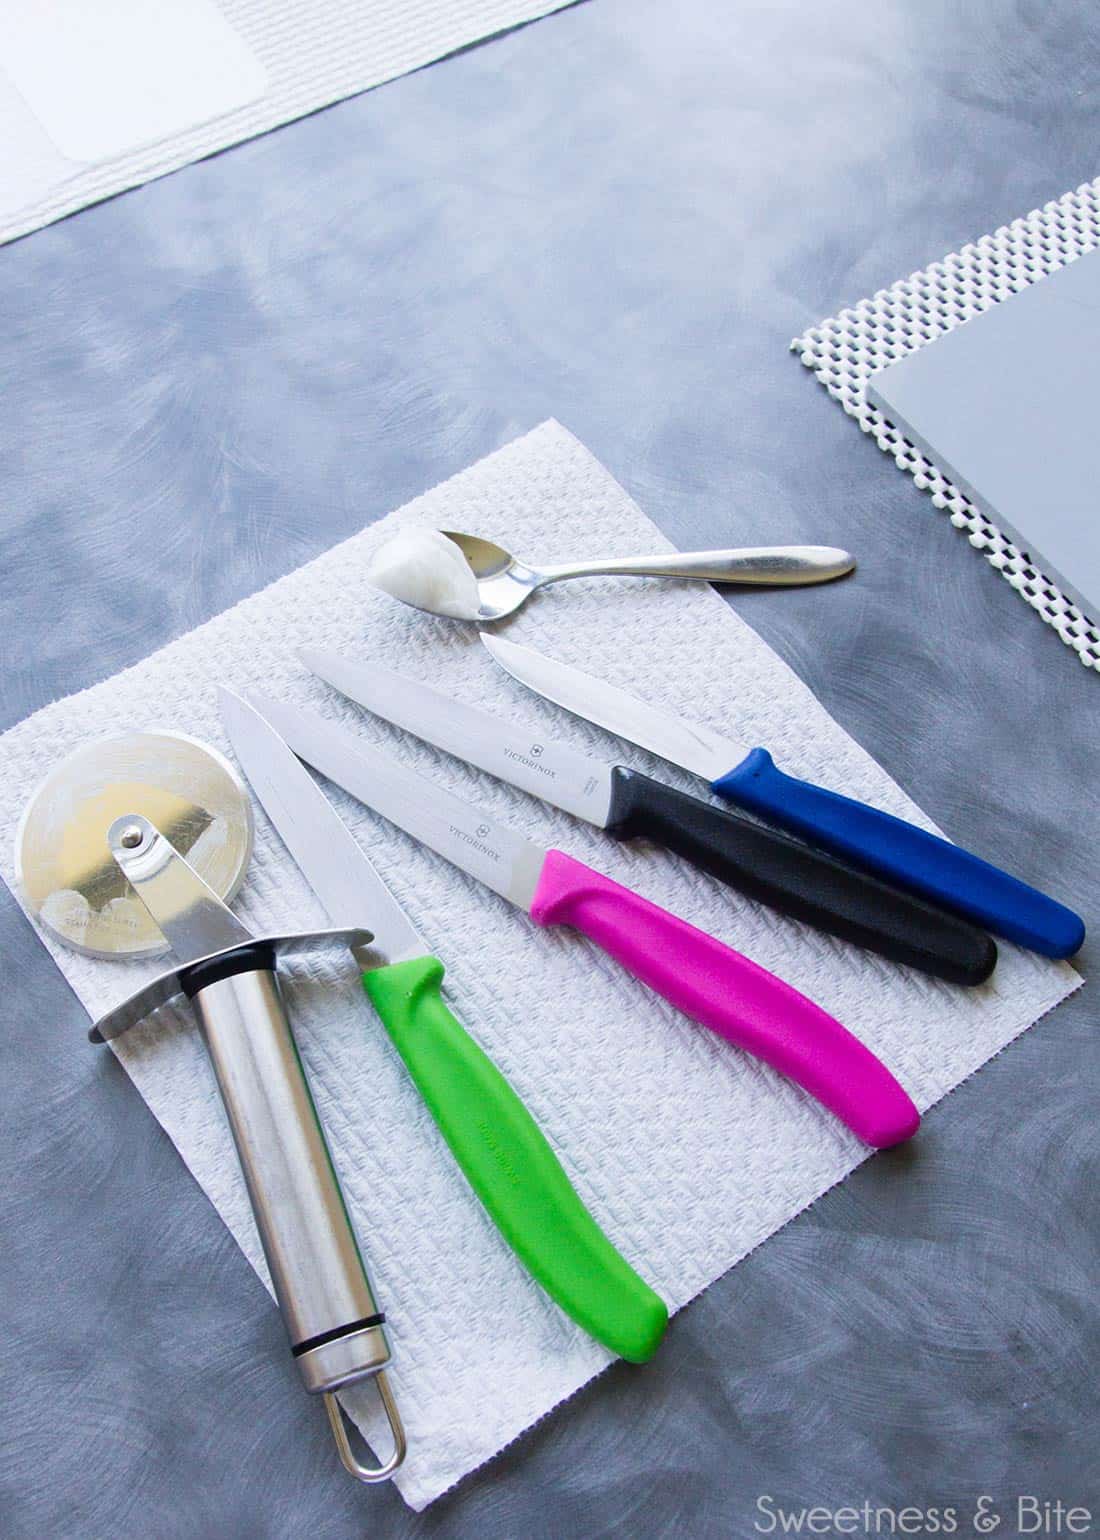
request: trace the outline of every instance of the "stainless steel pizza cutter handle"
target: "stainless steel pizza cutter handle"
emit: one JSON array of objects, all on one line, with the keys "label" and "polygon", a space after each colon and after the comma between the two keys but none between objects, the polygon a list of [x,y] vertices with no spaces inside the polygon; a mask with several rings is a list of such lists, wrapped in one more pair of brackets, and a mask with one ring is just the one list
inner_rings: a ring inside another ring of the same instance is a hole
[{"label": "stainless steel pizza cutter handle", "polygon": [[[173,948],[185,961],[174,971],[178,987],[189,997],[205,1040],[242,1167],[256,1223],[293,1354],[308,1391],[323,1394],[342,1461],[356,1478],[373,1483],[388,1478],[404,1459],[405,1439],[400,1418],[382,1371],[391,1354],[376,1300],[357,1244],[274,973],[277,938],[255,939],[149,820],[132,815],[114,821],[107,835],[113,856]],[[395,1445],[390,1459],[377,1467],[363,1466],[352,1454],[334,1392],[370,1376],[376,1377]],[[171,972],[97,1027],[100,1039],[118,1035],[150,993],[171,988]]]},{"label": "stainless steel pizza cutter handle", "polygon": [[336,1438],[343,1461],[360,1480],[384,1480],[400,1465],[404,1452],[403,1430],[381,1371],[391,1356],[380,1312],[358,1248],[280,994],[270,950],[254,944],[230,955],[234,972],[224,973],[227,962],[193,965],[180,977],[204,1036],[237,1150],[267,1262],[294,1356],[308,1391],[325,1393],[333,1433],[343,1422],[333,1392],[375,1374],[395,1441],[392,1459],[375,1469],[348,1463],[347,1439]]}]

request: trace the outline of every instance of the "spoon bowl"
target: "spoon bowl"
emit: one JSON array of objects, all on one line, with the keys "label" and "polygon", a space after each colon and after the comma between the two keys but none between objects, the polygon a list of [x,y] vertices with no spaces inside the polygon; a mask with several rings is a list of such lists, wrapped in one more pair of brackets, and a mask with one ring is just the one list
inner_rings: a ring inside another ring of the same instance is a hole
[{"label": "spoon bowl", "polygon": [[548,580],[545,575],[517,558],[496,543],[477,536],[460,532],[442,531],[459,548],[476,578],[480,604],[478,622],[497,620],[516,611],[537,587]]},{"label": "spoon bowl", "polygon": [[463,532],[441,531],[460,550],[477,581],[479,608],[476,618],[479,623],[492,622],[514,613],[536,589],[568,578],[605,575],[664,577],[756,586],[800,586],[831,581],[854,570],[855,560],[847,551],[827,546],[762,547],[689,553],[672,552],[658,556],[599,560],[567,565],[534,567],[489,540]]}]

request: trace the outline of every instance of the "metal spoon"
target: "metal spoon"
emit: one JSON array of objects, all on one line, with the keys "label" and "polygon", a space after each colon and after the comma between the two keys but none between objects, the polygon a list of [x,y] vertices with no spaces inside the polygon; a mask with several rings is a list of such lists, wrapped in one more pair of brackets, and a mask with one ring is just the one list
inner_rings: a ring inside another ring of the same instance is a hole
[{"label": "metal spoon", "polygon": [[842,549],[824,546],[788,546],[748,548],[590,561],[576,564],[537,567],[527,564],[491,541],[462,532],[442,531],[460,549],[477,579],[480,604],[478,622],[495,621],[515,612],[537,588],[570,578],[603,575],[629,575],[695,579],[704,581],[753,585],[806,585],[830,581],[853,571],[856,559]]}]

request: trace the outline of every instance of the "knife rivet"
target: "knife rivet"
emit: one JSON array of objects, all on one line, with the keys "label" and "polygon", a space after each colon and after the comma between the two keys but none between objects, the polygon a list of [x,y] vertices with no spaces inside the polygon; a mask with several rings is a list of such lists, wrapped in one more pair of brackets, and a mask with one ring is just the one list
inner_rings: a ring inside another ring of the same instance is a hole
[{"label": "knife rivet", "polygon": [[122,847],[129,850],[138,848],[142,843],[144,837],[142,828],[137,824],[129,826],[122,831],[119,842]]}]

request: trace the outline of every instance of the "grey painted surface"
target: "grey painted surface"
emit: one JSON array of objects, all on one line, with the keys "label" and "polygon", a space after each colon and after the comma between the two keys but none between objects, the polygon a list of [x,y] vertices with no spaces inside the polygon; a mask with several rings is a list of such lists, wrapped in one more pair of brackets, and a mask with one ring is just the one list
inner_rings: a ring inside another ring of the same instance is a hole
[{"label": "grey painted surface", "polygon": [[[80,215],[0,253],[0,613],[5,650],[0,723],[110,674],[550,414],[574,429],[681,545],[827,540],[860,553],[859,576],[834,590],[744,595],[731,600],[814,686],[832,711],[951,833],[1075,903],[1097,924],[1097,682],[786,354],[787,340],[809,324],[1098,172],[1100,19],[1074,0],[911,0],[718,3],[596,0]],[[15,1537],[282,1537],[751,1536],[759,1493],[787,1503],[959,1504],[1029,1492],[1099,1505],[1096,991],[1090,986],[947,1099],[912,1150],[876,1159],[719,1283],[675,1322],[666,1351],[643,1373],[620,1366],[419,1519],[390,1491],[362,1492],[337,1469],[319,1411],[301,1396],[262,1289],[118,1067],[85,1047],[83,1015],[7,897],[0,905],[6,1020],[3,1040],[0,1534]]]}]

